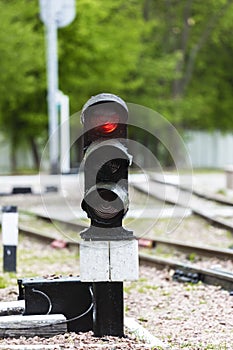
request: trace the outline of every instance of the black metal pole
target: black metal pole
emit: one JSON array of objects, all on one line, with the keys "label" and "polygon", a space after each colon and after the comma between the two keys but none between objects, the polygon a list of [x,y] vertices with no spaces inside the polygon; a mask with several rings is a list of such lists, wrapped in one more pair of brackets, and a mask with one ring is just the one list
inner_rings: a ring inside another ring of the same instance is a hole
[{"label": "black metal pole", "polygon": [[93,282],[93,295],[94,299],[93,318],[93,326],[94,336],[98,337],[107,336],[113,336],[124,337],[124,313],[123,290],[123,282]]},{"label": "black metal pole", "polygon": [[18,237],[18,214],[16,206],[4,206],[2,209],[2,231],[3,253],[3,271],[8,272],[16,272],[17,249]]}]

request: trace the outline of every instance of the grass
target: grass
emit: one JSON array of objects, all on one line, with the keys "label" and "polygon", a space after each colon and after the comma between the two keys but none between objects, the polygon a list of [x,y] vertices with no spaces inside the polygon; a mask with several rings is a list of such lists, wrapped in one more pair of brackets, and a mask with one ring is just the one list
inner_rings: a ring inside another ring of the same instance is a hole
[{"label": "grass", "polygon": [[139,280],[137,281],[127,283],[129,284],[124,284],[124,292],[129,294],[133,289],[135,289],[140,293],[146,293],[151,290],[151,291],[159,289],[160,287],[156,285],[149,284],[147,278],[139,278]]},{"label": "grass", "polygon": [[0,289],[3,289],[11,286],[15,284],[16,278],[16,273],[10,272],[3,272],[5,273],[1,276],[0,277]]},{"label": "grass", "polygon": [[194,174],[219,174],[223,173],[223,170],[218,168],[194,168],[193,171]]},{"label": "grass", "polygon": [[144,288],[148,290],[156,290],[160,288],[159,286],[155,285],[145,285]]},{"label": "grass", "polygon": [[192,291],[196,291],[201,284],[202,286],[202,281],[197,282],[199,283],[186,282],[184,285],[184,287],[187,292]]},{"label": "grass", "polygon": [[4,276],[0,276],[0,289],[3,289],[7,287],[8,286],[7,281],[7,280]]},{"label": "grass", "polygon": [[226,196],[227,192],[226,194],[226,189],[220,189],[215,193],[218,194]]},{"label": "grass", "polygon": [[[49,275],[53,274],[60,275],[78,275],[79,271],[79,267],[78,256],[79,258],[78,250],[75,248],[54,249],[48,244],[43,244],[39,243],[36,239],[29,239],[21,234],[20,237],[17,252],[17,274],[8,273],[4,273],[3,277],[0,280],[0,288],[4,288],[11,285],[15,285],[17,278],[22,278]],[[2,259],[2,253],[3,253],[1,248],[0,253],[0,259]]]},{"label": "grass", "polygon": [[10,176],[14,175],[12,176],[17,175],[17,176],[20,175],[36,175],[38,174],[38,170],[37,169],[27,168],[18,168],[16,171],[9,173],[6,174]]},{"label": "grass", "polygon": [[124,284],[124,292],[130,294],[131,291],[137,287],[138,283],[137,281],[133,282],[130,282],[126,284]]},{"label": "grass", "polygon": [[190,253],[188,256],[188,260],[193,263],[194,262],[195,262],[197,258],[197,254],[195,253]]},{"label": "grass", "polygon": [[154,285],[143,285],[137,288],[137,290],[138,292],[144,294],[142,293],[147,293],[148,290],[153,290],[151,291],[159,289],[161,287]]},{"label": "grass", "polygon": [[35,229],[40,230],[46,234],[55,238],[56,238],[60,237],[61,239],[68,240],[73,240],[78,241],[79,239],[79,233],[76,232],[72,230],[63,227],[65,226],[55,221],[54,221],[52,227],[50,222],[42,219],[35,218],[34,214],[29,213],[25,212],[25,214],[22,210],[22,214],[20,217],[20,222],[24,225],[28,226],[32,225]]},{"label": "grass", "polygon": [[144,322],[148,322],[148,319],[145,318],[141,316],[141,317],[138,318],[138,321]]}]

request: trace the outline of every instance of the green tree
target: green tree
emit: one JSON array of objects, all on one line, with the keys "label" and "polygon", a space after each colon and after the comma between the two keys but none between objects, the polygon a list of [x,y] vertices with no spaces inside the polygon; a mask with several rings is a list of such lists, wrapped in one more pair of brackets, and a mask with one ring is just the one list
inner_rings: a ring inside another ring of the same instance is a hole
[{"label": "green tree", "polygon": [[77,15],[75,21],[69,26],[59,31],[59,43],[60,53],[59,57],[60,75],[60,82],[62,90],[71,95],[71,103],[73,112],[79,110],[84,103],[91,96],[101,92],[110,92],[121,95],[124,99],[128,99],[128,91],[133,91],[138,87],[141,77],[136,78],[136,74],[138,58],[142,48],[140,40],[141,36],[143,22],[141,16],[141,6],[139,0],[120,0],[116,1],[94,0],[79,0],[77,3]]},{"label": "green tree", "polygon": [[[140,8],[138,1],[132,0],[126,1],[80,0],[77,3],[77,16],[71,25],[58,31],[59,45],[59,88],[70,96],[72,113],[77,111],[91,95],[104,91],[109,91],[127,98],[127,92],[136,88],[138,83],[136,79],[131,79],[136,68],[138,53],[140,49],[140,39],[141,25]],[[37,166],[39,161],[39,153],[37,145],[41,135],[47,135],[46,94],[44,39],[44,26],[39,19],[39,8],[37,0],[12,0],[8,1],[0,0],[0,15],[2,19],[2,30],[0,34],[0,48],[3,53],[1,60],[3,69],[0,73],[0,77],[2,84],[0,88],[0,102],[1,106],[0,115],[1,127],[11,142],[12,150],[12,168],[16,168],[16,150],[22,142],[30,143]]]},{"label": "green tree", "polygon": [[152,107],[172,121],[177,127],[190,128],[202,128],[211,129],[218,128],[224,130],[229,128],[233,129],[233,124],[230,117],[232,106],[232,99],[228,97],[232,94],[232,68],[231,59],[233,50],[231,36],[233,21],[233,0],[208,0],[204,2],[191,0],[181,1],[172,0],[162,1],[144,0],[143,4],[144,32],[142,38],[143,50],[138,62],[138,74],[142,79],[142,84],[132,98],[138,98],[142,104]]},{"label": "green tree", "polygon": [[[58,31],[59,45],[59,88],[71,98],[71,113],[77,112],[90,96],[104,91],[118,94],[127,101],[150,107],[167,117],[175,126],[182,128],[196,128],[232,130],[233,126],[231,114],[233,107],[232,61],[233,49],[232,35],[233,25],[233,0],[186,0],[182,1],[174,0],[159,1],[151,0],[120,0],[116,1],[94,0],[76,0],[77,15],[72,24]],[[40,159],[38,144],[47,137],[46,74],[44,26],[39,17],[39,0],[0,0],[1,31],[0,36],[1,63],[0,80],[0,127],[12,144],[12,166],[16,167],[15,151],[20,144],[30,145],[37,167]],[[147,123],[153,128],[155,120],[149,115]],[[142,140],[153,145],[157,150],[153,140]]]},{"label": "green tree", "polygon": [[39,20],[37,2],[28,0],[12,0],[8,1],[0,0],[0,7],[1,24],[0,39],[1,62],[0,79],[0,117],[1,129],[5,134],[11,145],[11,151],[12,169],[15,170],[17,166],[16,161],[16,151],[19,145],[25,143],[31,147],[34,157],[36,167],[38,168],[40,159],[37,143],[39,139],[44,132],[46,123],[45,106],[45,59],[43,29]]},{"label": "green tree", "polygon": [[[131,0],[127,1],[123,0],[114,1],[96,0],[79,0],[77,3],[77,15],[75,21],[69,26],[59,31],[59,72],[61,89],[70,96],[71,106],[71,113],[79,111],[85,102],[93,95],[103,92],[110,92],[119,95],[128,102],[129,91],[136,91],[140,83],[141,77],[136,77],[137,63],[142,49],[141,38],[143,27],[143,21],[141,15],[141,3],[137,0]],[[78,140],[72,150],[72,158],[81,159],[81,147]],[[77,134],[76,129],[82,129],[78,119],[76,125],[72,126],[72,132]]]}]

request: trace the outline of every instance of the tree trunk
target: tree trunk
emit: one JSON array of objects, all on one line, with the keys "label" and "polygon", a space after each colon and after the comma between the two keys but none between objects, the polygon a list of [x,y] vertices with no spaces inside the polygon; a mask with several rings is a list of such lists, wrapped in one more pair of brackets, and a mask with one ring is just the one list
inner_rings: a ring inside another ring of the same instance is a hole
[{"label": "tree trunk", "polygon": [[184,91],[183,90],[183,83],[184,77],[183,77],[185,66],[185,56],[187,51],[187,47],[189,38],[190,28],[188,22],[189,17],[191,16],[191,12],[192,0],[188,0],[184,8],[183,17],[183,27],[180,46],[181,56],[177,64],[176,68],[176,72],[178,76],[178,78],[174,80],[173,85],[173,93],[172,93],[174,98],[178,98],[182,96]]},{"label": "tree trunk", "polygon": [[40,159],[41,161],[40,157],[38,147],[34,138],[32,137],[30,137],[30,142],[32,153],[34,165],[35,169],[38,171],[40,167]]},{"label": "tree trunk", "polygon": [[[212,15],[207,22],[200,36],[195,45],[191,48],[189,54],[187,51],[187,47],[189,36],[189,30],[188,20],[191,15],[191,10],[192,0],[189,0],[186,5],[184,12],[184,25],[182,35],[182,40],[181,47],[182,55],[181,59],[178,63],[177,68],[177,72],[183,75],[175,81],[173,85],[173,94],[174,98],[183,96],[192,78],[194,70],[197,57],[200,51],[206,43],[212,32],[216,26],[219,20],[228,9],[233,2],[232,0],[228,0],[224,6],[217,12]],[[187,56],[186,62],[185,60],[185,56]]]},{"label": "tree trunk", "polygon": [[15,135],[11,135],[11,139],[10,152],[10,160],[11,172],[14,173],[16,172],[17,168],[17,156],[16,152],[17,148],[17,144]]}]

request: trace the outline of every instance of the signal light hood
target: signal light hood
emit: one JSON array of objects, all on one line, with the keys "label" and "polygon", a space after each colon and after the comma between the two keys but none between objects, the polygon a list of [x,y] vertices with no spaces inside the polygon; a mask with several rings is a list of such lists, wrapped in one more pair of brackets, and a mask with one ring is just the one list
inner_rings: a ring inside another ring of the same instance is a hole
[{"label": "signal light hood", "polygon": [[118,96],[113,94],[107,93],[102,93],[95,96],[93,96],[87,101],[82,110],[81,115],[81,121],[84,125],[85,114],[88,108],[90,107],[98,104],[111,102],[115,103],[119,105],[125,110],[126,114],[128,114],[128,108],[125,102]]}]

